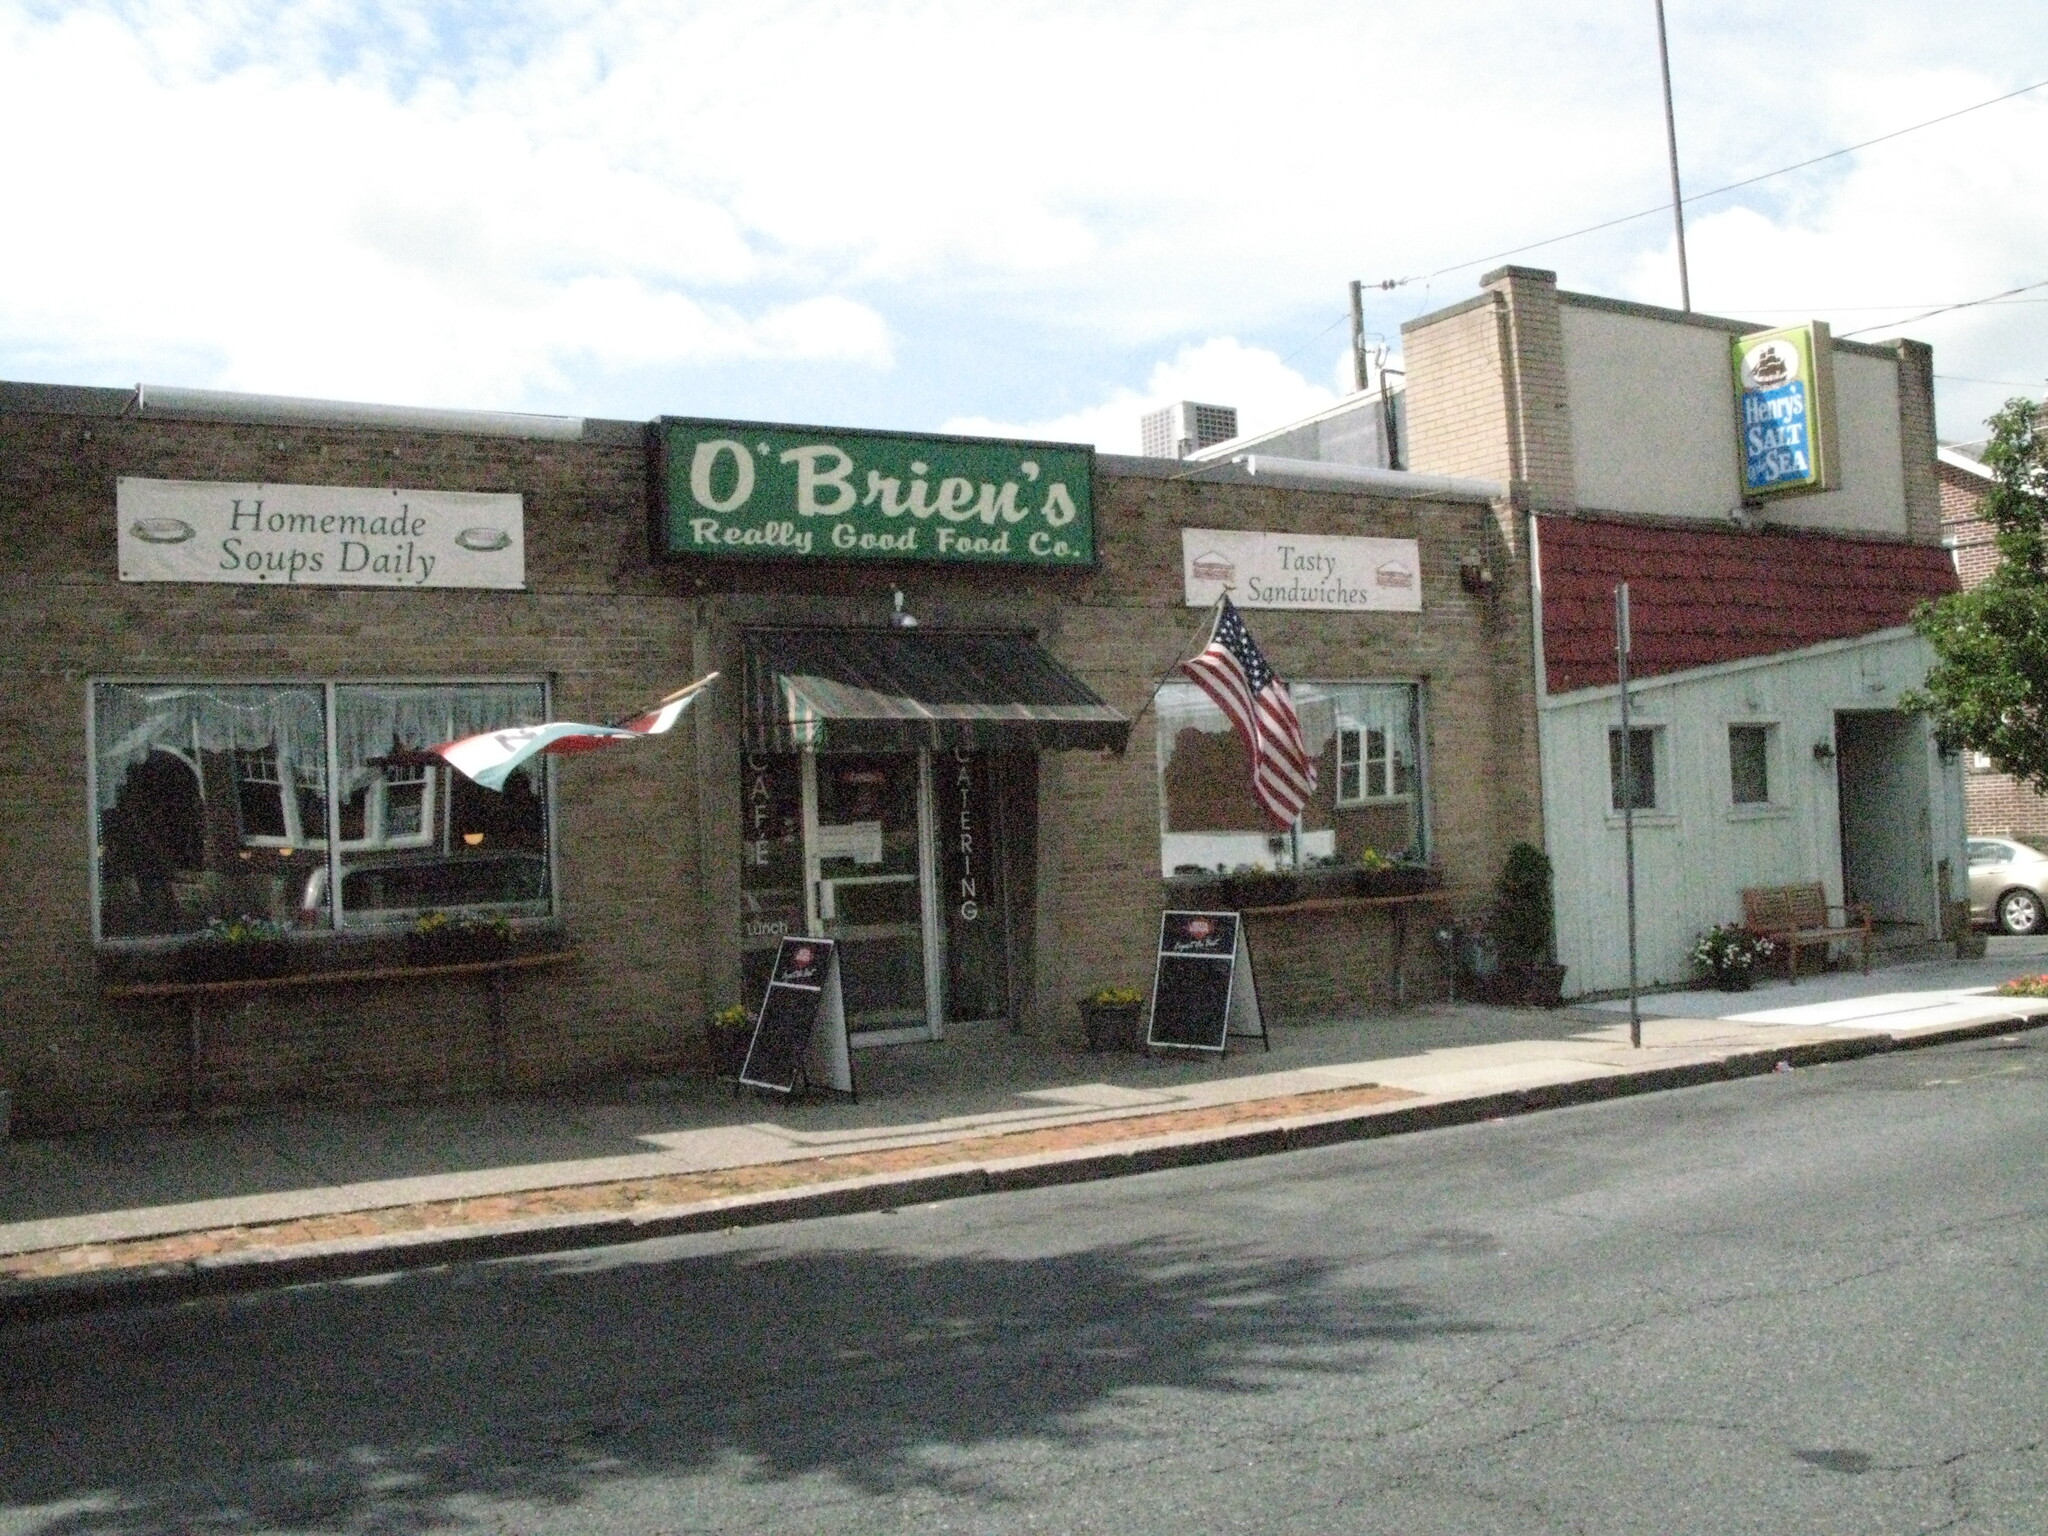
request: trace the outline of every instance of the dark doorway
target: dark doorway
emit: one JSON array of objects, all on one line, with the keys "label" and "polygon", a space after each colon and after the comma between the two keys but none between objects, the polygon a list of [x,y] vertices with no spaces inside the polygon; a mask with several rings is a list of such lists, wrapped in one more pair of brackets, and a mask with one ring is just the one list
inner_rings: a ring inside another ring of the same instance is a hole
[{"label": "dark doorway", "polygon": [[1929,791],[1924,726],[1918,718],[1890,710],[1837,712],[1835,732],[1844,900],[1868,906],[1877,922],[1931,928],[1935,907],[1931,857]]}]

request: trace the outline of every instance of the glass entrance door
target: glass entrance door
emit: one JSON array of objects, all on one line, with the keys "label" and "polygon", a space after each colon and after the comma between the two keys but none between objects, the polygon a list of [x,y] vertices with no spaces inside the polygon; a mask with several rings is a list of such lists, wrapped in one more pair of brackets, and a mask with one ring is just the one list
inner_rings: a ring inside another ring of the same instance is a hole
[{"label": "glass entrance door", "polygon": [[824,754],[805,752],[802,763],[808,930],[840,941],[841,973],[850,1032],[864,1045],[939,1037],[943,1019],[936,982],[941,973],[933,892],[932,795],[930,756],[916,753]]}]

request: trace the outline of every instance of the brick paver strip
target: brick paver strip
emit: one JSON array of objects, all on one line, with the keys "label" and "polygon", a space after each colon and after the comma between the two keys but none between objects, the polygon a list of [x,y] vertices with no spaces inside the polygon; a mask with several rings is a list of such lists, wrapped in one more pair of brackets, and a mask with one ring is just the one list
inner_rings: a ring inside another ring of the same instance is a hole
[{"label": "brick paver strip", "polygon": [[1083,1148],[1156,1136],[1362,1108],[1421,1096],[1406,1090],[1364,1085],[1203,1108],[1124,1117],[912,1146],[705,1171],[433,1202],[112,1243],[44,1250],[0,1259],[0,1274],[22,1280],[182,1262],[251,1250],[276,1250],[325,1241],[513,1221],[523,1218],[681,1206],[726,1197],[800,1188],[860,1177]]}]

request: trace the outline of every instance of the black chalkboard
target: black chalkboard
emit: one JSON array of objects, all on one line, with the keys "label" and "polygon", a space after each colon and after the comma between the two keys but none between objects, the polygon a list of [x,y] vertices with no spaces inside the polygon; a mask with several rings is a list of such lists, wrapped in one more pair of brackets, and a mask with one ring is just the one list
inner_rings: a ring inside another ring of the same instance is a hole
[{"label": "black chalkboard", "polygon": [[1230,1034],[1257,1035],[1266,1045],[1243,923],[1237,913],[1163,912],[1147,1046],[1223,1053]]},{"label": "black chalkboard", "polygon": [[[835,942],[826,938],[790,937],[781,940],[738,1084],[792,1095],[815,1086],[833,1088],[850,1096],[853,1091]],[[822,1042],[816,1039],[821,1023],[830,1037]],[[828,1081],[812,1083],[814,1068]]]}]

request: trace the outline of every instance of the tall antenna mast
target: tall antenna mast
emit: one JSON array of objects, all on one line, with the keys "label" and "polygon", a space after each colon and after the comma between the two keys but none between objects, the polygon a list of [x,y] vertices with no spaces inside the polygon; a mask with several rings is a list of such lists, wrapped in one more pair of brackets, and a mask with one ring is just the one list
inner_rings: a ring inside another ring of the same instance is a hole
[{"label": "tall antenna mast", "polygon": [[1691,308],[1685,233],[1665,16],[1663,0],[1654,0],[1666,125],[1672,208],[1674,222],[1682,309],[1689,313]]}]

